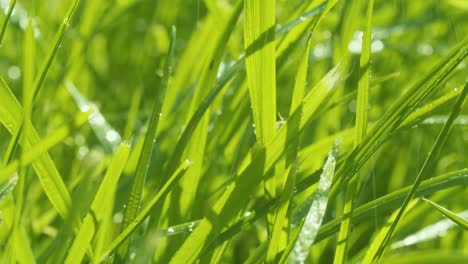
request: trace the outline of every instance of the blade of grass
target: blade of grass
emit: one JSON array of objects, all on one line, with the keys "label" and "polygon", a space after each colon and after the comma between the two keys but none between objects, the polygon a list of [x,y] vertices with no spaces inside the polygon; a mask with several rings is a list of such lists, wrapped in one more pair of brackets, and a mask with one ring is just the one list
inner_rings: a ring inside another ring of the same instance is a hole
[{"label": "blade of grass", "polygon": [[468,221],[467,221],[458,215],[451,211],[427,199],[423,198],[424,201],[428,203],[434,208],[441,213],[451,220],[466,231],[468,230]]},{"label": "blade of grass", "polygon": [[[122,227],[124,230],[130,225],[137,215],[141,206],[142,194],[150,163],[151,156],[155,141],[158,123],[161,117],[161,110],[165,95],[166,90],[169,85],[171,75],[174,61],[175,51],[176,31],[175,27],[172,27],[171,36],[171,40],[167,59],[164,72],[164,76],[154,104],[152,115],[149,121],[148,128],[146,133],[142,151],[132,183],[131,192],[129,196],[125,213]],[[127,256],[129,246],[131,242],[131,237],[122,244],[118,251],[117,258],[125,260]]]},{"label": "blade of grass", "polygon": [[[279,130],[272,142],[268,145],[266,149],[260,145],[254,145],[250,152],[251,158],[246,160],[240,167],[234,182],[226,190],[211,209],[213,214],[205,217],[191,235],[184,243],[171,260],[172,263],[187,262],[192,262],[196,260],[203,250],[203,248],[208,248],[217,233],[219,233],[221,228],[227,225],[242,209],[248,198],[248,194],[252,193],[261,181],[264,174],[269,171],[274,163],[285,153],[284,146],[288,146],[288,141],[293,139],[288,138],[288,133],[295,134],[299,133],[308,123],[328,96],[334,92],[336,83],[342,78],[343,74],[340,67],[338,66],[329,71],[329,72],[307,95],[299,107],[295,109],[293,114]],[[299,131],[291,131],[291,128],[299,127]],[[301,122],[299,126],[294,125],[297,121]],[[199,241],[202,243],[196,243],[192,241]]]},{"label": "blade of grass", "polygon": [[335,196],[339,188],[342,186],[343,182],[347,182],[356,172],[370,157],[390,136],[415,109],[429,96],[447,79],[454,70],[468,55],[468,36],[462,41],[440,60],[438,64],[406,92],[400,97],[369,132],[363,141],[354,149],[346,163],[338,169],[336,179],[332,188],[332,196]]},{"label": "blade of grass", "polygon": [[[382,211],[386,211],[397,208],[401,203],[412,187],[408,186],[376,199],[361,206],[353,210],[352,216],[356,224],[362,222],[375,212],[375,210]],[[420,197],[434,193],[441,190],[468,183],[468,169],[463,169],[432,178],[428,180],[423,181],[416,193],[416,197]],[[272,210],[280,204],[277,202],[271,202],[264,206],[253,211],[248,216],[241,219],[235,223],[229,228],[218,235],[209,249],[224,241],[229,239],[243,229],[267,214],[267,212]],[[320,241],[338,232],[341,223],[347,216],[341,216],[322,225],[317,235],[316,242]],[[307,180],[297,183],[295,189],[294,196],[298,195],[308,187],[310,183],[305,184]]]},{"label": "blade of grass", "polygon": [[103,214],[106,205],[113,204],[108,199],[112,198],[117,186],[118,181],[121,175],[128,158],[130,146],[125,143],[122,143],[117,150],[98,189],[83,223],[74,240],[68,252],[65,263],[81,263],[87,249],[90,245],[96,231],[99,227],[99,223],[102,222],[104,215]]},{"label": "blade of grass", "polygon": [[[246,63],[247,81],[252,109],[256,137],[258,144],[263,146],[270,141],[274,137],[276,129],[276,61],[274,41],[275,9],[275,1],[267,0],[245,0],[245,23],[244,28],[246,55]],[[274,175],[264,180],[264,186],[265,194],[267,199],[272,199],[276,197],[276,182],[281,180]],[[269,227],[274,223],[273,215],[269,215]]]},{"label": "blade of grass", "polygon": [[[279,252],[287,246],[287,233],[283,229],[283,225],[287,224],[285,219],[292,193],[288,193],[286,188],[292,174],[291,173],[284,179],[278,178],[279,182],[277,188],[282,189],[284,184],[284,189],[283,191],[284,195],[288,195],[288,197],[284,204],[274,214],[274,222],[270,242],[268,246],[266,257],[267,264],[275,262]],[[299,106],[304,98],[307,79],[307,73],[310,48],[312,39],[310,35],[306,46],[302,54],[295,80],[295,84],[293,89],[290,110],[291,115],[295,109]],[[278,164],[275,169],[276,174],[286,171],[286,167],[294,160],[297,158],[297,150],[288,157],[282,159]],[[294,137],[297,139],[290,143],[295,146],[298,151],[299,147],[299,137]],[[297,172],[296,170],[294,173],[294,179]],[[299,125],[300,121],[296,124]]]},{"label": "blade of grass", "polygon": [[[55,165],[49,155],[46,153],[41,155],[37,161],[32,164],[37,174],[47,196],[52,204],[62,217],[66,217],[71,207],[71,199],[67,189]],[[21,126],[23,113],[20,105],[4,80],[0,77],[0,96],[1,100],[0,109],[0,121],[7,129],[12,134]],[[30,122],[26,130],[22,144],[24,148],[28,148],[36,144],[41,141],[37,133]]]},{"label": "blade of grass", "polygon": [[334,173],[338,151],[339,141],[336,141],[331,151],[325,164],[316,190],[311,198],[311,204],[306,216],[300,232],[296,241],[291,241],[295,244],[289,258],[289,263],[305,263],[308,257],[311,247],[315,240],[315,239],[323,220],[327,206],[329,189],[330,189]]},{"label": "blade of grass", "polygon": [[0,48],[2,45],[3,39],[6,32],[7,26],[13,12],[14,8],[16,4],[16,0],[11,0],[9,6],[3,23],[1,28],[0,35]]},{"label": "blade of grass", "polygon": [[411,190],[406,197],[403,203],[395,220],[392,224],[387,233],[384,239],[378,248],[376,255],[376,259],[380,259],[391,238],[396,227],[410,201],[414,198],[416,191],[424,177],[427,177],[427,175],[435,158],[439,155],[442,148],[449,135],[451,130],[453,126],[454,121],[461,111],[467,95],[468,95],[468,82],[466,82],[462,92],[459,97],[453,108],[447,121],[444,125],[437,138],[423,165],[418,174],[412,186]]},{"label": "blade of grass", "polygon": [[173,174],[160,190],[157,193],[139,213],[129,225],[115,238],[111,244],[104,252],[104,253],[100,259],[101,260],[105,259],[109,254],[126,240],[135,230],[150,214],[152,209],[157,205],[160,200],[166,196],[168,192],[172,189],[174,185],[185,173],[189,168],[191,164],[187,160],[180,165],[180,166]]},{"label": "blade of grass", "polygon": [[[368,120],[369,96],[371,61],[371,46],[372,22],[374,1],[370,0],[368,3],[366,25],[362,43],[362,51],[360,59],[359,77],[358,85],[355,134],[354,143],[355,147],[361,143],[367,132]],[[336,250],[334,258],[334,263],[341,264],[346,262],[348,246],[348,239],[350,231],[351,222],[351,218],[346,218],[341,224]],[[356,193],[358,193],[359,173],[355,177],[350,180],[348,185],[344,187],[345,199],[345,203],[343,211],[343,215],[352,214]]]}]

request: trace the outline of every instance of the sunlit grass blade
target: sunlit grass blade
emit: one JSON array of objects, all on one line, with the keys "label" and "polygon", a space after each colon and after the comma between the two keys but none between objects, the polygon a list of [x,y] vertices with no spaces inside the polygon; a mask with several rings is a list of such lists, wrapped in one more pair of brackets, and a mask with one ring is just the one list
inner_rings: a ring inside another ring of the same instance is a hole
[{"label": "sunlit grass blade", "polygon": [[384,239],[380,245],[376,254],[376,258],[379,259],[383,254],[398,224],[398,223],[406,209],[406,208],[415,195],[415,193],[421,182],[430,172],[431,166],[437,156],[438,157],[443,146],[448,137],[453,126],[454,121],[460,113],[461,111],[467,95],[468,95],[468,82],[466,82],[462,92],[459,97],[453,108],[447,121],[444,125],[437,138],[431,150],[425,160],[412,186],[411,190],[406,197],[396,217]]},{"label": "sunlit grass blade", "polygon": [[[139,211],[141,204],[143,190],[150,164],[151,155],[155,144],[156,134],[158,123],[161,117],[161,110],[167,87],[168,89],[173,66],[175,53],[176,31],[175,27],[172,27],[171,36],[171,42],[168,52],[167,59],[164,71],[164,76],[156,97],[151,117],[149,121],[141,154],[138,163],[134,178],[133,177],[131,192],[128,199],[122,227],[125,229],[133,222]],[[128,247],[131,241],[131,236],[130,239],[120,247],[117,258],[125,260],[128,251]]]},{"label": "sunlit grass blade", "polygon": [[311,198],[311,204],[306,216],[305,215],[305,220],[301,227],[301,230],[295,242],[294,240],[294,246],[289,258],[289,263],[304,263],[307,259],[311,247],[315,240],[315,239],[323,220],[327,206],[328,200],[328,194],[332,181],[334,173],[338,151],[339,141],[337,141],[329,154],[328,158],[323,167],[323,171],[320,178],[317,188]]},{"label": "sunlit grass blade", "polygon": [[[275,1],[267,0],[245,0],[245,23],[244,28],[246,55],[246,63],[247,81],[250,97],[255,128],[256,137],[258,144],[263,145],[270,142],[275,134],[276,128],[276,61],[274,41],[275,9]],[[264,180],[264,186],[267,199],[271,199],[276,197],[276,182],[280,180],[273,175]],[[273,216],[269,216],[269,224],[272,225],[273,220]]]},{"label": "sunlit grass blade", "polygon": [[[290,191],[288,188],[292,176],[296,177],[297,169],[293,164],[290,170],[294,169],[293,175],[290,171],[287,178],[281,179],[281,175],[278,176],[277,188],[281,189],[284,186],[281,196],[285,195],[288,197],[278,211],[273,213],[274,221],[270,242],[268,246],[266,257],[267,264],[275,262],[278,254],[287,244],[287,234],[283,227],[288,224],[285,218],[289,206],[290,198],[292,194],[292,188]],[[290,113],[292,114],[295,109],[298,108],[304,98],[307,80],[307,74],[310,48],[312,39],[310,35],[307,44],[303,52],[298,68],[295,79],[295,82],[292,94]],[[298,151],[292,151],[292,152],[289,156],[285,157],[280,161],[275,169],[275,174],[278,174],[286,172],[286,168],[293,162],[298,162],[296,161]],[[298,150],[300,146],[298,137],[289,144],[293,146]],[[296,130],[300,123],[300,121],[296,123]]]},{"label": "sunlit grass blade", "polygon": [[[411,189],[411,185],[376,199],[372,201],[360,206],[354,210],[352,216],[356,224],[366,220],[370,216],[377,210],[384,212],[395,209],[399,206]],[[463,169],[432,178],[428,180],[423,181],[417,191],[415,197],[420,197],[438,192],[468,182],[468,169]],[[254,211],[248,216],[241,219],[219,235],[216,239],[214,244],[219,244],[235,235],[243,229],[267,214],[267,212],[273,210],[279,205],[279,201],[274,201]],[[346,217],[341,216],[322,225],[317,235],[316,242],[320,241],[334,234],[339,231],[340,224]],[[298,195],[310,186],[310,183],[305,180],[296,184],[295,189],[294,196]]]},{"label": "sunlit grass blade", "polygon": [[[249,198],[247,194],[254,192],[256,187],[261,181],[264,174],[271,169],[274,164],[280,157],[286,153],[284,148],[294,138],[288,137],[288,133],[294,134],[300,133],[311,120],[314,115],[325,100],[329,96],[335,91],[337,82],[343,77],[342,69],[337,65],[326,74],[305,97],[302,103],[297,107],[292,115],[288,119],[284,125],[280,127],[274,139],[266,148],[257,144],[252,147],[249,155],[239,168],[235,180],[211,208],[215,215],[217,215],[217,219],[212,219],[212,216],[206,217],[201,221],[199,225],[184,243],[174,256],[171,261],[176,263],[181,262],[192,262],[196,260],[203,250],[204,247],[209,248],[212,241],[219,232],[221,228],[227,225],[242,209],[244,204]],[[203,243],[195,243],[191,241],[203,241]],[[299,122],[299,127],[295,124]],[[213,225],[214,220],[217,224]]]},{"label": "sunlit grass blade", "polygon": [[408,253],[400,254],[396,254],[388,257],[378,263],[385,264],[391,264],[395,263],[404,264],[438,264],[442,262],[446,264],[455,264],[464,263],[468,262],[468,256],[466,253],[459,250],[419,250]]},{"label": "sunlit grass blade", "polygon": [[[184,129],[169,160],[168,168],[174,168],[178,166],[177,161],[181,160],[184,150],[197,125],[206,113],[208,109],[229,81],[237,74],[245,69],[245,56],[242,56],[239,60],[234,63],[219,76],[216,83],[208,95],[204,99],[197,109]],[[323,9],[323,7],[319,7],[311,11],[311,16],[299,16],[275,32],[276,37],[282,36],[288,32],[287,30],[282,30],[283,28],[290,29],[315,16]],[[268,43],[261,43],[264,45]]]},{"label": "sunlit grass blade", "polygon": [[78,115],[73,125],[65,125],[57,129],[41,140],[39,140],[33,145],[29,146],[28,150],[23,152],[20,158],[16,160],[11,161],[8,165],[0,169],[0,184],[16,172],[21,166],[26,166],[32,163],[34,163],[38,160],[49,151],[49,149],[66,139],[70,134],[73,129],[81,126],[85,123],[88,117],[88,113],[84,113],[86,114]]},{"label": "sunlit grass blade", "polygon": [[455,69],[468,55],[468,37],[463,40],[439,61],[431,70],[396,101],[392,106],[369,132],[363,141],[354,150],[350,159],[347,159],[346,163],[337,170],[337,180],[331,190],[332,196],[336,195],[339,187],[340,189],[343,180],[348,181],[353,177],[356,172],[390,136],[415,109],[429,96],[445,81]]},{"label": "sunlit grass blade", "polygon": [[102,260],[127,239],[144,220],[148,217],[151,212],[161,199],[165,197],[169,191],[173,188],[174,184],[183,176],[190,167],[191,163],[185,160],[180,166],[166,182],[158,192],[145,206],[127,227],[115,238],[111,244],[104,252],[104,253],[100,259]]},{"label": "sunlit grass blade", "polygon": [[464,219],[455,213],[427,199],[423,198],[424,201],[428,203],[434,208],[441,213],[451,220],[466,231],[468,230],[468,221]]},{"label": "sunlit grass blade", "polygon": [[0,31],[0,48],[2,45],[3,39],[6,32],[7,27],[15,6],[16,4],[16,0],[11,0],[3,22]]},{"label": "sunlit grass blade", "polygon": [[88,249],[96,231],[99,227],[99,223],[103,220],[105,207],[111,205],[112,201],[107,200],[114,197],[113,193],[116,191],[117,184],[127,160],[130,148],[130,146],[123,142],[118,148],[98,189],[90,207],[89,211],[86,215],[85,219],[72,244],[64,263],[81,263],[87,249]]},{"label": "sunlit grass blade", "polygon": [[[356,146],[360,144],[366,134],[368,125],[368,118],[369,98],[370,94],[369,90],[370,84],[371,60],[371,47],[372,25],[374,2],[375,1],[371,0],[367,2],[367,10],[366,27],[364,33],[362,44],[362,50],[360,58],[360,62],[358,88],[357,99],[356,120],[354,136],[354,145]],[[336,250],[334,258],[334,263],[340,264],[346,262],[349,236],[351,223],[352,218],[346,218],[341,224]],[[351,179],[348,185],[344,187],[345,197],[345,203],[343,211],[343,215],[351,214],[353,209],[356,193],[358,193],[359,173]]]},{"label": "sunlit grass blade", "polygon": [[274,223],[272,231],[271,238],[270,242],[269,242],[266,254],[266,263],[275,263],[279,255],[282,244],[286,244],[287,241],[283,240],[282,234],[284,231],[285,222],[287,225],[288,223],[286,219],[288,210],[290,206],[291,199],[293,195],[294,189],[295,180],[297,172],[298,162],[297,162],[291,166],[289,172],[284,188],[279,198],[281,203],[275,215]]},{"label": "sunlit grass blade", "polygon": [[[33,166],[46,194],[53,205],[62,217],[66,217],[68,215],[71,205],[71,199],[67,189],[55,165],[49,155],[45,152],[35,163],[34,161]],[[0,109],[0,121],[7,129],[11,133],[17,130],[21,125],[23,113],[20,105],[4,80],[0,78],[0,96],[1,100]],[[23,135],[22,146],[27,149],[41,141],[37,133],[30,122],[25,130],[27,133]]]}]

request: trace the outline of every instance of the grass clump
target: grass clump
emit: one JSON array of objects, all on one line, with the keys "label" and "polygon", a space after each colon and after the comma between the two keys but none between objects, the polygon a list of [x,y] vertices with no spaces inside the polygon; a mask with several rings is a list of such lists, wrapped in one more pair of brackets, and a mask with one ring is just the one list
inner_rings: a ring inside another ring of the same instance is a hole
[{"label": "grass clump", "polygon": [[467,114],[464,105],[468,91],[467,85],[468,27],[466,21],[467,6],[459,1],[394,1],[286,0],[124,1],[48,0],[44,2],[0,0],[0,158],[0,262],[5,263],[392,263],[467,263],[466,205],[468,175]]}]

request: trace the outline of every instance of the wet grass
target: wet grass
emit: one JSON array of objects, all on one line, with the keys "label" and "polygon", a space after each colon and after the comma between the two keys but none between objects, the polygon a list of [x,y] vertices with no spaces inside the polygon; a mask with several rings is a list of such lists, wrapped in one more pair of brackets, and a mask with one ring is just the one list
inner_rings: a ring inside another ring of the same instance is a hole
[{"label": "wet grass", "polygon": [[467,95],[468,7],[461,1],[300,1],[270,0],[140,1],[16,1],[0,0],[0,183],[0,263],[288,263],[450,263],[468,262],[466,225],[468,169],[467,111],[464,103]]}]

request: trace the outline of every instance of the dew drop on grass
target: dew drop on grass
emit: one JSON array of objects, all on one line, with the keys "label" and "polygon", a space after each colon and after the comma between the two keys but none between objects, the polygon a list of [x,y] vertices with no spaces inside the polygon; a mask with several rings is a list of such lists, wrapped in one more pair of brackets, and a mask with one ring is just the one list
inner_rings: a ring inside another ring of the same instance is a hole
[{"label": "dew drop on grass", "polygon": [[16,80],[20,78],[21,76],[21,71],[19,67],[15,66],[12,66],[8,68],[8,75],[9,79],[14,80]]}]

